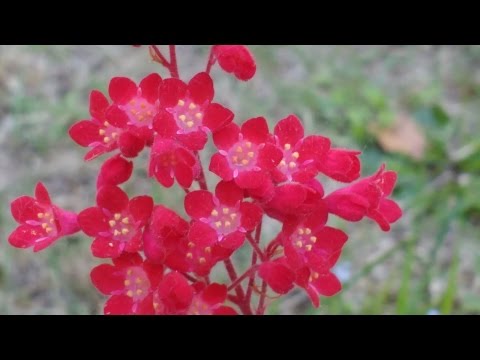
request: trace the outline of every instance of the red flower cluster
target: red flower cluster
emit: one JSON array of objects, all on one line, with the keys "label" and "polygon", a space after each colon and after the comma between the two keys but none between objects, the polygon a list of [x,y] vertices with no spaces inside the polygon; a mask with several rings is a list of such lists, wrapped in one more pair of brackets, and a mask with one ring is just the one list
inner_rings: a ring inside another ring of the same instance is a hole
[{"label": "red flower cluster", "polygon": [[[376,174],[360,179],[360,152],[332,147],[330,139],[319,135],[305,135],[301,121],[294,114],[278,121],[271,132],[264,117],[251,118],[239,125],[233,123],[234,113],[214,100],[214,83],[209,73],[214,63],[241,80],[249,80],[256,72],[255,60],[247,47],[240,45],[212,45],[206,71],[198,73],[187,84],[179,79],[174,45],[169,46],[170,61],[155,44],[149,48],[152,59],[168,69],[172,78],[162,78],[157,74],[150,74],[137,84],[126,77],[114,77],[109,84],[109,100],[96,89],[90,95],[90,119],[79,121],[70,128],[70,136],[79,145],[89,148],[84,160],[91,160],[110,151],[116,153],[101,165],[97,181],[96,205],[76,214],[61,209],[52,203],[45,187],[39,182],[34,197],[22,196],[12,202],[12,216],[21,225],[9,236],[9,243],[18,248],[33,247],[35,252],[44,249],[60,238],[81,230],[92,239],[91,248],[93,256],[114,262],[95,267],[91,273],[92,282],[101,293],[109,296],[104,308],[105,314],[221,314],[264,314],[269,289],[279,294],[286,294],[296,286],[304,289],[316,307],[320,296],[332,296],[342,289],[340,282],[332,271],[348,238],[344,232],[326,225],[331,214],[349,221],[358,221],[365,217],[373,218],[385,232],[402,216],[401,208],[390,198],[396,181],[396,173],[382,166]],[[136,158],[143,151],[149,151],[148,175],[167,189],[176,182],[185,190],[184,207],[187,219],[175,211],[153,201],[149,195],[129,196],[120,186],[132,178],[134,162],[125,158]],[[209,191],[198,152],[205,148],[210,136],[216,149],[207,168],[219,178],[213,193]],[[274,239],[261,239],[262,220],[265,215],[282,222],[282,229]],[[252,252],[251,265],[240,276],[232,259],[247,242]],[[326,195],[318,175],[326,176],[343,183],[354,183]],[[212,269],[223,263],[230,281],[226,284],[211,282]]]}]

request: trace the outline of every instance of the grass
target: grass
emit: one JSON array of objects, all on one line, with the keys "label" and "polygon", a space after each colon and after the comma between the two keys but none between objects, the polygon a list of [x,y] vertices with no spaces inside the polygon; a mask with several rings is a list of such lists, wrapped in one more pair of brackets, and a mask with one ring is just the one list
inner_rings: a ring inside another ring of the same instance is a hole
[{"label": "grass", "polygon": [[[437,309],[443,314],[480,313],[480,284],[476,275],[480,271],[478,230],[480,215],[479,189],[480,153],[478,110],[480,47],[476,46],[323,46],[251,46],[258,60],[258,73],[252,82],[239,83],[214,68],[213,75],[216,81],[216,99],[234,111],[238,121],[265,114],[271,125],[291,112],[300,115],[308,131],[328,135],[336,146],[362,149],[363,175],[371,173],[383,162],[400,174],[394,197],[402,204],[405,214],[389,234],[381,232],[372,221],[352,225],[332,218],[332,223],[351,234],[340,263],[348,265],[351,276],[344,280],[343,292],[333,298],[323,298],[320,309],[313,309],[302,292],[295,292],[283,301],[274,301],[269,313],[348,314],[424,314],[431,309]],[[92,191],[98,162],[87,165],[81,161],[83,151],[65,136],[68,127],[77,120],[88,117],[88,93],[93,87],[105,91],[111,76],[124,75],[137,79],[159,68],[148,61],[144,50],[116,46],[1,46],[0,51],[0,199],[5,206],[0,210],[0,236],[5,240],[14,226],[9,214],[8,203],[19,194],[30,194],[37,180],[46,182],[59,205],[78,210],[89,206],[95,200]],[[4,241],[0,255],[0,313],[59,313],[88,314],[100,312],[103,299],[90,285],[88,275],[92,266],[98,262],[89,256],[89,239],[75,236],[40,254],[10,249]],[[371,130],[371,126],[388,127],[401,112],[407,114],[422,130],[427,143],[426,153],[418,159],[385,150]],[[143,168],[146,158],[141,158],[136,173],[138,181],[126,188],[133,194],[152,190],[156,201],[163,201],[182,212],[178,189],[166,191],[146,181]],[[204,63],[205,49],[181,47],[179,51],[181,73],[188,77],[200,69],[198,62]],[[339,185],[325,179],[325,187],[330,191]],[[274,230],[267,228],[265,233],[272,234]]]}]

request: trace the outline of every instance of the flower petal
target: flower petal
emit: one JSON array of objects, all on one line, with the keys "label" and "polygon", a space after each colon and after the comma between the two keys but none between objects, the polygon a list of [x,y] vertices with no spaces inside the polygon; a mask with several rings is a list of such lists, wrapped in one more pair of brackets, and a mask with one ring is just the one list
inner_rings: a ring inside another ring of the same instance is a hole
[{"label": "flower petal", "polygon": [[153,119],[153,127],[159,136],[163,138],[172,139],[174,138],[179,128],[178,127],[172,115],[165,110],[161,110]]},{"label": "flower petal", "polygon": [[222,204],[227,205],[232,207],[237,205],[237,203],[243,200],[244,196],[244,190],[239,188],[234,181],[220,181],[217,185],[215,189],[215,195],[219,200]]},{"label": "flower petal", "polygon": [[115,295],[110,297],[105,304],[104,309],[104,315],[129,315],[133,313],[133,309],[134,303],[132,298],[125,295]]},{"label": "flower petal", "polygon": [[241,218],[241,225],[248,231],[253,230],[259,224],[262,217],[263,213],[262,209],[258,206],[252,203],[246,202],[242,202],[240,206]]},{"label": "flower petal", "polygon": [[259,188],[264,182],[268,181],[268,177],[266,173],[262,171],[242,171],[235,179],[235,181],[238,186],[243,189],[252,189]]},{"label": "flower petal", "polygon": [[82,231],[89,236],[97,236],[99,233],[109,231],[109,226],[105,217],[101,209],[97,207],[91,207],[84,210],[78,214],[78,222]]},{"label": "flower petal", "polygon": [[162,79],[157,73],[153,73],[143,78],[138,87],[142,90],[142,95],[146,100],[152,104],[155,104],[159,97],[159,89]]},{"label": "flower petal", "polygon": [[280,294],[285,294],[289,292],[293,287],[295,278],[294,274],[291,269],[284,265],[280,263],[276,262],[264,262],[260,267],[258,273],[260,278],[267,282],[267,283],[272,289],[274,291]]},{"label": "flower petal", "polygon": [[119,185],[127,181],[131,177],[133,170],[133,162],[125,159],[118,154],[105,161],[100,170],[97,180],[97,189],[98,189],[105,185]]},{"label": "flower petal", "polygon": [[24,249],[33,246],[38,239],[45,238],[46,239],[43,230],[40,226],[20,225],[10,234],[8,238],[8,242],[14,247]]},{"label": "flower petal", "polygon": [[220,177],[225,181],[229,181],[233,179],[233,172],[230,167],[227,159],[222,155],[218,153],[215,153],[211,158],[210,164],[209,166],[209,170]]},{"label": "flower petal", "polygon": [[237,124],[231,123],[226,126],[213,134],[213,141],[216,147],[221,150],[229,150],[234,144],[238,142],[239,139],[240,129]]},{"label": "flower petal", "polygon": [[190,98],[197,104],[202,105],[206,102],[211,102],[214,96],[214,91],[213,82],[210,76],[206,72],[202,72],[197,74],[192,78],[188,84],[188,89]]},{"label": "flower petal", "polygon": [[19,223],[24,223],[29,220],[38,220],[38,214],[44,212],[44,210],[34,198],[29,196],[21,196],[14,200],[11,204],[11,212],[14,219]]},{"label": "flower petal", "polygon": [[173,107],[177,105],[179,100],[185,98],[186,93],[187,89],[187,85],[182,81],[178,79],[172,78],[168,78],[170,79],[166,79],[161,83],[159,91],[159,98],[161,107],[165,108],[169,107]]},{"label": "flower petal", "polygon": [[267,121],[264,117],[256,117],[258,118],[253,118],[246,121],[242,124],[241,128],[241,132],[246,140],[248,140],[256,144],[260,144],[264,143],[268,140],[269,132]]},{"label": "flower petal", "polygon": [[126,103],[137,94],[137,85],[131,79],[124,77],[115,77],[110,80],[109,86],[109,93],[110,97],[114,102],[118,104],[122,104],[122,105]]},{"label": "flower petal", "polygon": [[93,284],[102,294],[106,295],[110,295],[116,292],[122,291],[125,287],[124,282],[125,278],[125,274],[124,270],[109,264],[102,264],[92,269],[90,274],[91,280]]},{"label": "flower petal", "polygon": [[136,221],[145,224],[151,216],[153,209],[154,204],[153,199],[149,196],[143,195],[145,196],[139,196],[132,198],[129,202],[129,210],[132,215]]},{"label": "flower petal", "polygon": [[123,190],[116,186],[107,185],[98,190],[96,199],[98,206],[103,209],[106,209],[113,213],[120,212],[127,208],[129,201],[128,196]]},{"label": "flower petal", "polygon": [[213,200],[213,196],[210,192],[203,190],[199,190],[188,193],[185,197],[184,203],[186,212],[191,218],[195,219],[206,218],[210,217],[210,215],[215,206]]},{"label": "flower petal", "polygon": [[139,153],[145,147],[145,142],[140,138],[132,133],[128,131],[123,131],[118,139],[118,143],[120,150],[125,157],[136,157]]},{"label": "flower petal", "polygon": [[96,142],[102,141],[99,134],[99,126],[91,121],[85,120],[76,123],[71,126],[69,130],[69,134],[73,141],[74,141],[79,145],[83,147],[87,147]]},{"label": "flower petal", "polygon": [[232,111],[226,108],[219,104],[215,103],[211,103],[205,111],[204,117],[202,122],[204,126],[208,127],[212,132],[214,132],[222,128],[232,122],[234,115]]},{"label": "flower petal", "polygon": [[286,144],[293,146],[304,137],[304,129],[299,119],[294,115],[290,115],[284,119],[280,120],[275,127],[274,131],[274,135],[279,139],[279,143],[282,147]]},{"label": "flower petal", "polygon": [[97,90],[93,90],[90,94],[90,115],[94,118],[99,120],[103,120],[105,113],[106,109],[108,108],[109,104],[108,100],[103,93]]}]

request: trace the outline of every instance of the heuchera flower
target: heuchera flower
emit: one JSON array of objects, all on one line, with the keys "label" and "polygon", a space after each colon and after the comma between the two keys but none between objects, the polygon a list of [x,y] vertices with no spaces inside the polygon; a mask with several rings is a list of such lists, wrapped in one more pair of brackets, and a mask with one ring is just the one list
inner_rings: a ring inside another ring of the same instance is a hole
[{"label": "heuchera flower", "polygon": [[99,174],[97,178],[97,190],[105,185],[119,185],[129,180],[132,174],[133,170],[133,162],[125,159],[119,154],[117,154],[109,159],[101,166]]},{"label": "heuchera flower", "polygon": [[392,200],[387,198],[392,192],[396,182],[397,176],[394,171],[385,171],[385,165],[382,165],[376,173],[357,182],[347,187],[335,191],[326,197],[325,201],[327,202],[329,212],[339,216],[344,219],[354,222],[359,221],[365,216],[369,217],[377,223],[383,231],[390,231],[390,224],[398,220],[402,216],[402,211],[398,204]]},{"label": "heuchera flower", "polygon": [[155,314],[153,302],[153,291],[157,288],[159,283],[163,276],[163,266],[151,263],[149,260],[144,261],[138,253],[126,254],[113,259],[113,265],[107,264],[103,264],[94,268],[91,273],[91,279],[93,284],[103,295],[111,295],[104,307],[104,313],[114,315],[143,314]]},{"label": "heuchera flower", "polygon": [[165,139],[157,136],[152,147],[149,162],[149,176],[156,178],[159,183],[168,188],[174,184],[175,178],[181,187],[188,188],[192,185],[193,180],[197,178],[200,173],[200,165],[197,156],[190,150],[183,146],[177,140]]},{"label": "heuchera flower", "polygon": [[100,258],[114,258],[119,256],[124,252],[135,253],[142,250],[142,237],[143,229],[149,220],[153,209],[153,201],[151,197],[147,196],[138,196],[129,200],[128,195],[117,186],[107,185],[99,189],[96,200],[98,205],[84,210],[78,215],[78,221],[81,228],[84,233],[95,238],[91,246],[93,255]]},{"label": "heuchera flower", "polygon": [[216,45],[214,48],[214,53],[220,66],[225,72],[233,74],[238,80],[246,81],[250,79],[255,75],[256,69],[256,65],[254,57],[247,47],[243,45]]},{"label": "heuchera flower", "polygon": [[52,203],[48,191],[40,181],[36,186],[35,191],[35,198],[28,196],[22,196],[14,200],[11,204],[11,212],[14,218],[20,225],[9,235],[8,240],[11,245],[18,248],[28,248],[33,246],[33,251],[37,252],[46,248],[51,245],[62,237],[76,233],[80,230],[77,221],[77,214],[60,208]]},{"label": "heuchera flower", "polygon": [[360,178],[360,167],[361,169],[360,161],[358,157],[361,153],[360,151],[341,149],[337,149],[331,148],[323,159],[317,163],[318,170],[328,176],[335,180],[348,183]]},{"label": "heuchera flower", "polygon": [[237,312],[233,308],[223,305],[227,298],[227,287],[224,285],[213,283],[209,285],[199,282],[193,284],[195,291],[191,304],[187,311],[187,315],[237,315]]},{"label": "heuchera flower", "polygon": [[106,113],[109,108],[109,103],[106,97],[98,90],[93,90],[90,95],[90,110],[91,120],[82,120],[74,124],[69,130],[69,134],[74,141],[81,146],[92,148],[83,158],[88,161],[93,159],[105,153],[110,152],[118,148],[119,144],[118,140],[123,133],[122,129],[107,120]]},{"label": "heuchera flower", "polygon": [[213,135],[213,141],[220,151],[212,156],[209,169],[226,181],[234,180],[237,185],[243,189],[252,189],[259,188],[272,181],[269,172],[275,168],[280,162],[282,158],[282,152],[275,145],[270,142],[270,136],[266,120],[262,117],[258,117],[245,121],[241,128],[237,125],[233,123],[227,126]]},{"label": "heuchera flower", "polygon": [[211,237],[211,243],[217,243],[226,249],[236,250],[243,244],[245,237],[245,233],[254,230],[259,223],[263,213],[260,207],[252,203],[242,201],[244,197],[244,191],[233,182],[220,181],[215,190],[215,195],[207,191],[201,190],[191,192],[185,196],[185,208],[188,215],[196,222],[201,222],[207,224],[211,230],[206,233],[205,236]]},{"label": "heuchera flower", "polygon": [[195,75],[187,85],[182,81],[176,78],[166,79],[162,84],[160,88],[160,102],[162,110],[155,118],[153,124],[158,136],[171,139],[176,139],[188,148],[195,151],[203,149],[207,141],[207,132],[214,132],[231,122],[234,116],[232,112],[218,103],[212,103],[214,92],[213,81],[207,73],[203,72]]},{"label": "heuchera flower", "polygon": [[109,86],[109,94],[114,104],[109,111],[110,118],[120,125],[120,127],[128,129],[130,133],[135,135],[142,139],[149,147],[152,144],[154,135],[153,126],[153,119],[158,114],[159,108],[159,89],[163,80],[157,73],[152,73],[141,80],[140,84],[137,86],[135,82],[128,78],[124,77],[116,77],[111,80]]}]

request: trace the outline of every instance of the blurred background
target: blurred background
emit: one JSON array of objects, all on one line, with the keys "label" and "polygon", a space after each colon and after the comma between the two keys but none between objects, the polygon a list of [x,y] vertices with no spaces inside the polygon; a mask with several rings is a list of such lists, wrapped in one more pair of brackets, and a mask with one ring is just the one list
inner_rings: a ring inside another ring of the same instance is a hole
[{"label": "blurred background", "polygon": [[[404,209],[404,217],[386,234],[370,220],[349,224],[331,216],[329,223],[346,231],[350,236],[335,271],[344,284],[343,292],[331,298],[323,298],[320,309],[314,309],[302,291],[295,291],[281,300],[272,300],[270,314],[480,314],[480,235],[480,136],[480,46],[251,46],[257,61],[257,75],[248,83],[239,82],[216,67],[211,71],[216,85],[216,100],[234,111],[238,122],[260,115],[266,116],[271,125],[293,112],[302,119],[308,132],[329,136],[335,146],[362,150],[362,175],[372,174],[383,161],[400,175],[394,196]],[[0,204],[0,314],[101,314],[104,298],[90,285],[89,272],[98,262],[89,254],[90,238],[73,236],[38,254],[11,248],[7,241],[8,235],[16,226],[10,215],[9,202],[23,194],[32,195],[37,180],[45,183],[55,203],[67,209],[78,211],[94,203],[94,183],[101,158],[87,164],[82,161],[85,150],[73,143],[66,133],[74,122],[88,117],[88,98],[91,89],[106,91],[111,76],[127,76],[137,81],[154,70],[166,77],[165,70],[149,60],[147,49],[127,46],[0,46]],[[182,193],[176,188],[167,191],[146,180],[146,154],[136,161],[135,180],[125,187],[130,194],[154,193],[155,198],[183,213]],[[178,46],[180,74],[184,81],[204,69],[209,48],[205,46]],[[272,221],[264,227],[265,240],[278,230],[278,224]],[[250,257],[246,248],[236,260],[240,268]],[[337,189],[340,184],[321,177],[327,190]]]}]

